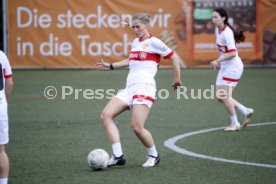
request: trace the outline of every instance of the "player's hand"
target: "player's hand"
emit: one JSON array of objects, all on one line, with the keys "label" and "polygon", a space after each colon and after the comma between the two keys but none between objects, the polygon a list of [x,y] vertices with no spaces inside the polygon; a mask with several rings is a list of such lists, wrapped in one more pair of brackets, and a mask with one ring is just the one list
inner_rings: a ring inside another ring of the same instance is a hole
[{"label": "player's hand", "polygon": [[177,88],[177,87],[182,85],[182,82],[179,80],[175,81],[174,81],[172,85],[173,89],[176,90]]},{"label": "player's hand", "polygon": [[96,68],[102,70],[110,70],[110,64],[109,64],[105,62],[104,61],[102,58],[101,62],[100,62],[96,64]]},{"label": "player's hand", "polygon": [[216,70],[220,69],[220,62],[216,60],[215,60],[210,63],[214,70]]}]

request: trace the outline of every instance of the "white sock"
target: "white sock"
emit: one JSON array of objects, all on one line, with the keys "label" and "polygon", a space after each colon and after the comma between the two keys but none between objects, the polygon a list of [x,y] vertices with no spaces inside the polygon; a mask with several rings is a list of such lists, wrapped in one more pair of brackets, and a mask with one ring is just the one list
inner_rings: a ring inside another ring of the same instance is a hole
[{"label": "white sock", "polygon": [[8,178],[0,178],[0,184],[7,184],[8,182]]},{"label": "white sock", "polygon": [[240,112],[244,115],[246,115],[248,113],[248,109],[244,106],[242,104],[237,107]]},{"label": "white sock", "polygon": [[120,141],[119,143],[116,143],[112,144],[112,150],[114,156],[115,154],[115,157],[119,157],[123,154],[122,149]]},{"label": "white sock", "polygon": [[239,124],[238,123],[237,115],[232,115],[234,116],[230,116],[232,126],[233,125]]},{"label": "white sock", "polygon": [[148,154],[149,155],[156,157],[158,156],[158,154],[155,146],[154,146],[150,148],[147,148]]}]

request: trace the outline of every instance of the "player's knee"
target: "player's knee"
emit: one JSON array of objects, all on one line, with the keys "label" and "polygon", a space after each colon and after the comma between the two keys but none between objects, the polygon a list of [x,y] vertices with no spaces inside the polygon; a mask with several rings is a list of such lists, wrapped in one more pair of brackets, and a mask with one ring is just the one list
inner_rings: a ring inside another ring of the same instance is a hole
[{"label": "player's knee", "polygon": [[217,98],[218,101],[222,103],[226,103],[229,102],[229,97],[228,96],[224,96],[220,98]]},{"label": "player's knee", "polygon": [[222,103],[229,98],[228,97],[227,95],[217,94],[216,97],[218,101]]},{"label": "player's knee", "polygon": [[107,120],[110,119],[112,119],[112,115],[111,117],[110,113],[106,112],[107,111],[102,111],[100,115],[100,118],[103,123]]},{"label": "player's knee", "polygon": [[136,135],[137,135],[141,134],[142,130],[142,128],[134,124],[133,123],[131,127],[133,131]]}]

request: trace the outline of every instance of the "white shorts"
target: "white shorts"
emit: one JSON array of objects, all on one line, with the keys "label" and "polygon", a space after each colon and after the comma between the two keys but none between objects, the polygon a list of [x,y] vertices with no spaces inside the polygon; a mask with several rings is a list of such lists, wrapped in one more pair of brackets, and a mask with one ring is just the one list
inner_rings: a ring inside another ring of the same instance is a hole
[{"label": "white shorts", "polygon": [[216,81],[216,85],[223,86],[221,85],[227,86],[231,86],[235,87],[238,83],[242,75],[243,71],[243,64],[240,60],[236,60],[234,61],[223,63],[221,63],[221,68],[219,71]]},{"label": "white shorts", "polygon": [[124,102],[125,102],[131,109],[134,104],[141,104],[145,105],[149,108],[151,108],[155,99],[156,89],[155,85],[149,84],[135,84],[125,88],[115,96]]},{"label": "white shorts", "polygon": [[3,145],[8,143],[9,141],[9,127],[8,122],[7,107],[7,103],[3,102],[1,103],[0,104],[0,145]]}]

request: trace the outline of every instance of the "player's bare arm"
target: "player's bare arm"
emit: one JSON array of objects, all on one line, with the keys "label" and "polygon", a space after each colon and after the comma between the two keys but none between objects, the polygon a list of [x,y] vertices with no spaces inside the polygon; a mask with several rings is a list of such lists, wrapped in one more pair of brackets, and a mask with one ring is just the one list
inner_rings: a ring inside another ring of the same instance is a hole
[{"label": "player's bare arm", "polygon": [[180,59],[178,55],[174,54],[171,58],[173,62],[172,63],[174,76],[174,80],[172,85],[175,91],[177,88],[177,87],[182,85],[180,71],[180,67],[179,63]]},{"label": "player's bare arm", "polygon": [[112,63],[106,63],[102,58],[101,62],[97,63],[96,66],[98,69],[103,70],[111,70],[117,68],[121,68],[128,67],[129,63],[129,59],[128,58],[123,60],[122,60],[118,62]]},{"label": "player's bare arm", "polygon": [[5,81],[5,91],[6,97],[7,99],[11,96],[13,88],[13,82],[12,78],[6,78]]}]

